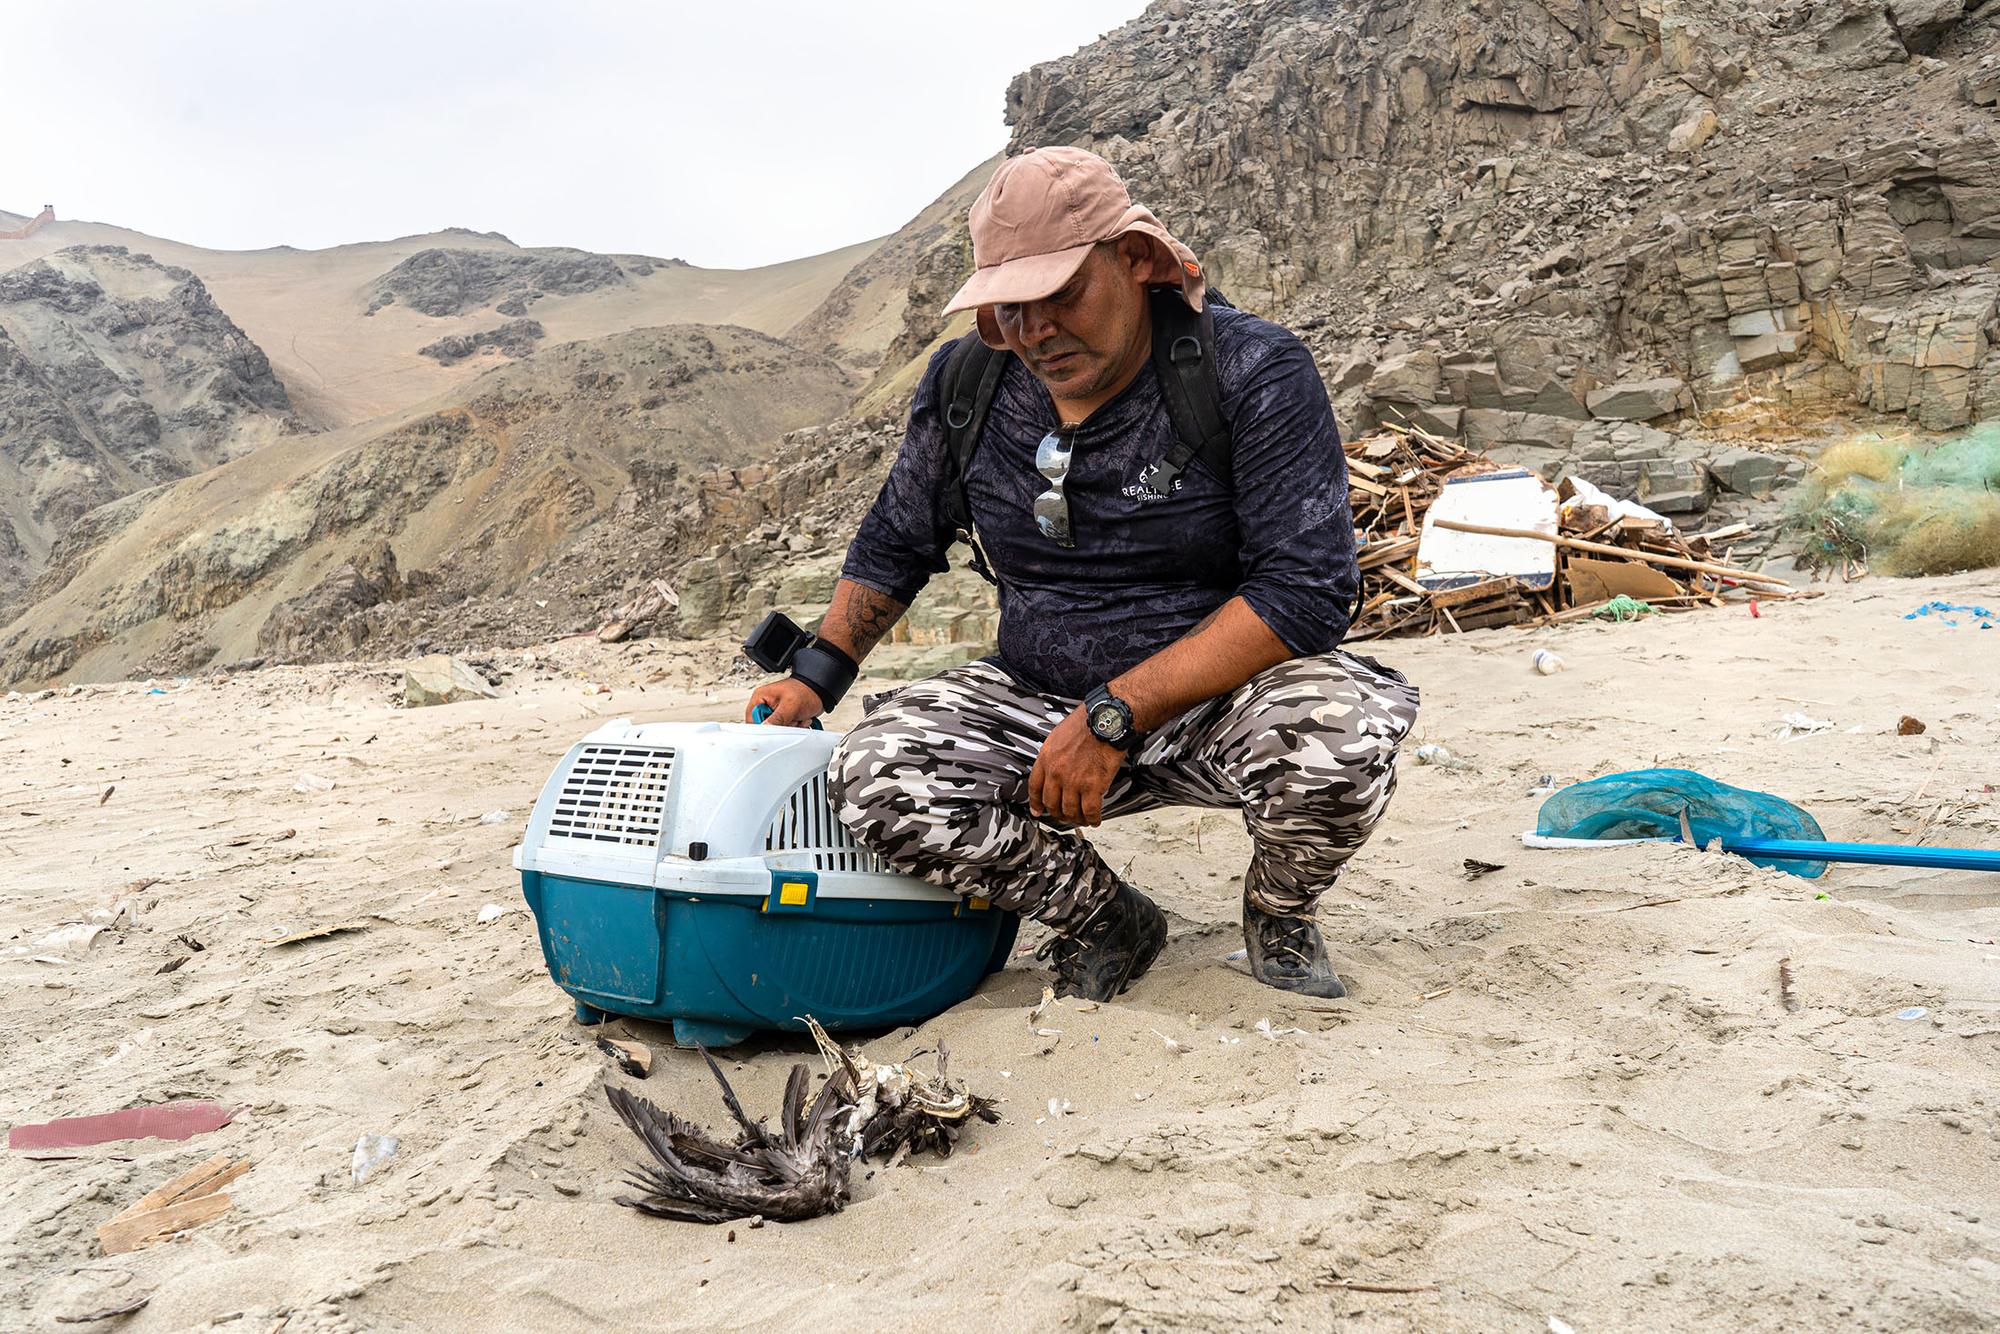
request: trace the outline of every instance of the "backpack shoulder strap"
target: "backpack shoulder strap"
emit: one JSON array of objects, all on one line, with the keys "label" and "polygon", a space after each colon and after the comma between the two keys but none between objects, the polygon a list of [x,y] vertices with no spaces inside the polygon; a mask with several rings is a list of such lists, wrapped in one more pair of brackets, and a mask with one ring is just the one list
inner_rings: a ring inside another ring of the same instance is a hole
[{"label": "backpack shoulder strap", "polygon": [[1168,495],[1190,461],[1197,458],[1227,486],[1233,482],[1233,436],[1221,409],[1212,308],[1220,299],[1220,293],[1211,293],[1201,312],[1192,311],[1176,289],[1160,288],[1151,293],[1153,327],[1152,360],[1177,441],[1163,461],[1148,468],[1139,481],[1154,495]]},{"label": "backpack shoulder strap", "polygon": [[971,568],[989,582],[997,582],[974,531],[965,480],[1010,352],[989,348],[974,330],[963,335],[954,343],[945,363],[939,387],[940,414],[944,430],[943,504],[945,516],[960,541],[966,542],[973,552]]}]

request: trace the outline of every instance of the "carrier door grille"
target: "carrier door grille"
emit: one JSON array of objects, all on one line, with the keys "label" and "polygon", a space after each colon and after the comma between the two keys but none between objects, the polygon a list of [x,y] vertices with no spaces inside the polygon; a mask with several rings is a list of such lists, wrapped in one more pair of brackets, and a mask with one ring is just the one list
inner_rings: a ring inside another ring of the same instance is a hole
[{"label": "carrier door grille", "polygon": [[888,868],[879,857],[861,848],[835,815],[829,803],[824,774],[816,774],[793,792],[774,818],[766,836],[766,852],[810,851],[814,870],[884,873]]},{"label": "carrier door grille", "polygon": [[550,819],[549,836],[599,843],[653,847],[659,845],[674,751],[666,748],[600,744],[584,745],[562,786]]}]

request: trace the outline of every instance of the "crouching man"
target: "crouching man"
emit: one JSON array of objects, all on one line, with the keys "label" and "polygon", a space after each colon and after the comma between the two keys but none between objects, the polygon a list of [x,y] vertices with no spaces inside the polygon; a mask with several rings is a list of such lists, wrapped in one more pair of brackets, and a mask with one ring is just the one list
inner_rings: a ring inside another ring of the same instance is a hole
[{"label": "crouching man", "polygon": [[1419,694],[1399,673],[1339,649],[1358,586],[1345,464],[1326,391],[1307,349],[1288,331],[1209,299],[1199,264],[1096,155],[1054,147],[1003,163],[969,214],[976,272],[945,309],[976,311],[977,330],[934,356],[917,390],[901,452],[852,544],[816,646],[789,677],[754,691],[775,724],[803,725],[832,705],[961,537],[968,538],[1000,590],[999,654],[907,686],[879,703],[844,737],[828,772],[836,810],[858,840],[901,871],[1045,922],[1055,933],[1045,945],[1061,993],[1107,1001],[1143,974],[1164,945],[1165,917],[1146,895],[1120,879],[1078,829],[1165,804],[1241,810],[1255,847],[1243,888],[1242,923],[1252,974],[1263,983],[1316,997],[1344,994],[1313,918],[1314,904],[1369,835],[1394,792],[1396,750],[1415,722]]}]

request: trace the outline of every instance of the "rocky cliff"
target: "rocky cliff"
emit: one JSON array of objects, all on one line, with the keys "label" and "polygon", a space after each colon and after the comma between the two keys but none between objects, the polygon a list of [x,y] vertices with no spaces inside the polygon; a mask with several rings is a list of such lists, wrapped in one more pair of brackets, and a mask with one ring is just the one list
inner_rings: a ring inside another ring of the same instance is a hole
[{"label": "rocky cliff", "polygon": [[[1102,149],[1167,216],[1243,304],[1285,315],[1310,335],[1344,391],[1350,423],[1394,412],[1551,467],[1614,451],[1607,437],[1635,418],[1732,428],[1773,419],[1805,423],[1847,410],[1905,413],[1919,426],[1941,430],[2000,413],[2000,361],[1993,355],[2000,258],[2000,121],[1993,95],[2000,4],[1934,0],[1845,0],[1841,3],[1585,2],[1191,4],[1169,0],[1097,47],[1023,74],[1008,91],[1015,146],[1077,141]],[[1680,380],[1654,396],[1604,392],[1632,381]]]},{"label": "rocky cliff", "polygon": [[[1831,418],[1887,415],[1935,431],[2000,414],[2000,1],[1858,0],[1742,4],[1711,0],[1483,0],[1475,5],[1298,0],[1216,3],[1165,0],[1093,46],[1019,75],[1006,94],[1014,151],[1063,142],[1100,151],[1192,246],[1237,303],[1287,321],[1315,347],[1349,431],[1405,419],[1543,469],[1575,469],[1670,508],[1699,509],[1732,484],[1757,494],[1796,470],[1795,447]],[[901,353],[919,353],[944,330],[932,312],[970,265],[962,222],[927,238],[910,278]]]},{"label": "rocky cliff", "polygon": [[56,550],[25,614],[0,630],[0,682],[191,670],[213,661],[251,658],[312,659],[363,651],[390,652],[423,639],[437,623],[469,635],[504,638],[519,629],[459,605],[519,593],[523,606],[549,599],[531,588],[543,570],[610,516],[636,517],[644,494],[674,489],[676,479],[767,455],[786,431],[838,415],[854,386],[838,366],[747,329],[675,325],[544,349],[483,376],[467,392],[382,424],[289,441],[150,494],[94,511]]},{"label": "rocky cliff", "polygon": [[77,247],[0,274],[0,615],[44,565],[54,541],[96,505],[200,471],[269,442],[294,427],[291,404],[263,352],[221,311],[194,274],[117,247]]}]

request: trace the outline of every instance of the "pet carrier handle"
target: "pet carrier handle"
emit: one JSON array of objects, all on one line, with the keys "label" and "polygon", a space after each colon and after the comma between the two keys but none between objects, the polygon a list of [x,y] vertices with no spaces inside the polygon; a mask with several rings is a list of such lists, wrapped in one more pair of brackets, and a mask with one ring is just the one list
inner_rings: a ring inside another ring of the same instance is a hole
[{"label": "pet carrier handle", "polygon": [[[773,711],[770,705],[764,704],[757,704],[752,711],[751,720],[753,724],[761,724],[767,720]],[[823,730],[819,720],[816,716],[810,723],[810,727],[814,730]]]}]

